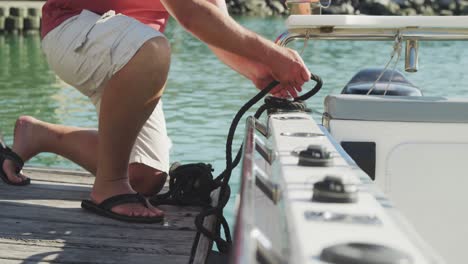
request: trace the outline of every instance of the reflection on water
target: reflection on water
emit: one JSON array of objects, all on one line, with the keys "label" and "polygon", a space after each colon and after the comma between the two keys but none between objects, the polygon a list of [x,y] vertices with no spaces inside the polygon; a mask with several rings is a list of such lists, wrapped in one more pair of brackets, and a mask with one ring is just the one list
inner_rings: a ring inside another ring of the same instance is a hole
[{"label": "reflection on water", "polygon": [[[191,162],[209,162],[214,164],[216,174],[224,169],[224,147],[226,134],[231,120],[241,105],[257,92],[249,82],[218,61],[208,48],[171,21],[166,34],[172,43],[172,65],[166,92],[163,98],[168,130],[174,145],[171,154],[172,161]],[[88,127],[96,127],[97,119],[92,104],[83,96],[58,79],[49,69],[40,49],[40,38],[36,35],[23,36],[7,35],[0,35],[0,129],[3,133],[7,142],[11,144],[14,122],[19,115],[27,114],[49,122]],[[343,42],[309,41],[308,48],[303,55],[305,61],[311,70],[322,77],[324,81],[324,88],[318,95],[309,101],[309,105],[321,112],[324,95],[331,93],[339,93],[349,79],[361,68],[385,65],[392,50],[392,42]],[[468,76],[463,71],[468,65],[466,44],[462,42],[422,42],[420,49],[420,69],[417,74],[406,74],[412,82],[421,87],[425,95],[468,96]],[[245,26],[269,38],[273,39],[284,30],[283,21],[279,19],[249,18],[237,18]],[[62,158],[49,154],[42,154],[29,162],[30,165],[77,168],[74,164]],[[234,172],[232,180],[233,190],[238,186],[238,172]],[[238,146],[241,140],[241,135],[237,135],[234,146]],[[232,202],[228,211],[228,217],[232,219]],[[296,43],[293,47],[300,50],[303,43]],[[403,58],[397,68],[403,70]],[[244,131],[241,126],[238,131]]]}]

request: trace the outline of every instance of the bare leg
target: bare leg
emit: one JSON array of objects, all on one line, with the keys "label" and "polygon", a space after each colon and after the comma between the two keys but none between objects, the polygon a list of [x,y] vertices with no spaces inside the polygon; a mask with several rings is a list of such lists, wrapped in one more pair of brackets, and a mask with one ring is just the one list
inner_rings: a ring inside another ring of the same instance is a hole
[{"label": "bare leg", "polygon": [[[50,152],[64,157],[79,165],[91,173],[95,175],[97,170],[98,133],[97,130],[53,124],[41,121],[29,116],[21,116],[16,122],[14,134],[13,151],[20,155],[25,161],[42,152]],[[148,196],[156,194],[160,191],[166,180],[167,175],[163,172],[143,164],[137,163],[133,163],[129,165],[129,177],[132,188],[138,192]],[[11,181],[20,181],[20,177],[26,177],[20,173],[17,178],[14,168],[13,163],[7,160],[4,165],[4,170]]]},{"label": "bare leg", "polygon": [[[155,38],[145,43],[142,47],[126,66],[112,77],[103,93],[99,119],[97,170],[97,175],[91,196],[94,201],[98,203],[114,195],[136,192],[129,185],[128,170],[129,153],[137,135],[142,126],[152,112],[162,94],[170,62],[170,46],[164,38]],[[129,215],[154,216],[162,214],[162,212],[153,208],[148,209],[139,204],[127,204],[114,207],[113,212]],[[84,161],[83,165],[91,170],[93,166]]]},{"label": "bare leg", "polygon": [[[97,131],[90,130],[47,123],[28,116],[22,116],[16,121],[14,133],[14,141],[12,149],[25,161],[42,152],[51,152],[65,157],[73,161],[89,171],[95,174],[97,163],[96,164],[97,150]],[[19,181],[26,176],[20,174],[17,176],[14,171],[13,163],[9,161],[4,161],[3,168],[11,181]]]},{"label": "bare leg", "polygon": [[53,124],[41,121],[29,116],[21,116],[17,121],[15,126],[14,141],[12,148],[17,153],[26,161],[38,154],[42,152],[49,152],[57,154],[71,160],[95,175],[97,164],[96,160],[97,156],[98,134],[97,130]]},{"label": "bare leg", "polygon": [[[129,156],[137,135],[141,128],[153,111],[162,94],[169,68],[170,58],[170,46],[165,38],[155,38],[151,41],[147,42],[125,67],[112,77],[104,91],[101,100],[99,120],[98,168],[91,196],[94,201],[99,203],[108,198],[115,195],[135,192],[129,184],[128,171]],[[122,214],[144,216],[155,216],[162,213],[149,210],[140,204],[128,204],[114,207],[112,211]]]}]

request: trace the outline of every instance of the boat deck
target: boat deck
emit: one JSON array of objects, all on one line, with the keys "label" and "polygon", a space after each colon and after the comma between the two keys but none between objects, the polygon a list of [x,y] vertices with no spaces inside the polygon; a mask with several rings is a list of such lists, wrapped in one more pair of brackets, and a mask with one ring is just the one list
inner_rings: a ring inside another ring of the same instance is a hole
[{"label": "boat deck", "polygon": [[166,213],[165,224],[132,224],[96,216],[81,209],[80,204],[81,200],[88,197],[93,181],[93,176],[83,172],[36,169],[31,168],[23,170],[32,177],[32,185],[25,187],[10,186],[0,182],[0,264],[21,263],[133,263],[187,263],[195,233],[193,219],[199,210],[195,207],[188,207],[160,206]]}]

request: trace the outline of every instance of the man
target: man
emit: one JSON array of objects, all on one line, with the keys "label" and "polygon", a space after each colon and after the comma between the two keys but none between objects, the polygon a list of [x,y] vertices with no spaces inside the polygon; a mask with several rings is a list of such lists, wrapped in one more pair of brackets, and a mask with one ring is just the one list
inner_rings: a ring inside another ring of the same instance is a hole
[{"label": "man", "polygon": [[[139,222],[157,222],[162,220],[164,212],[148,204],[142,195],[153,195],[161,189],[166,179],[168,167],[168,149],[170,144],[166,134],[165,123],[160,100],[166,81],[170,63],[170,46],[163,33],[169,13],[188,31],[210,46],[219,59],[241,74],[250,79],[258,88],[262,88],[275,79],[281,83],[273,92],[277,96],[297,95],[304,83],[309,80],[310,74],[297,52],[277,45],[242,27],[229,17],[224,0],[73,0],[48,0],[43,9],[42,46],[50,66],[59,77],[88,96],[95,105],[99,115],[98,131],[52,124],[26,116],[21,117],[17,120],[12,150],[25,161],[41,152],[52,152],[70,159],[97,176],[89,199],[82,203],[83,208],[102,215],[124,221]],[[4,160],[2,167],[5,182],[16,185],[29,183],[27,177],[17,172],[18,168],[12,160]]]}]

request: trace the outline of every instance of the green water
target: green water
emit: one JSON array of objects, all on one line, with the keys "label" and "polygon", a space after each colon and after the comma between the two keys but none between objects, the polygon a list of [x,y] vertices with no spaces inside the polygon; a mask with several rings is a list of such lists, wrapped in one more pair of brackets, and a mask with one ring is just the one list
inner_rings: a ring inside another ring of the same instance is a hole
[{"label": "green water", "polygon": [[[249,82],[219,62],[206,46],[180,28],[175,22],[171,21],[166,34],[172,43],[172,65],[166,92],[163,98],[169,134],[173,142],[171,153],[171,161],[192,162],[208,162],[214,164],[216,174],[224,169],[224,149],[225,139],[230,121],[241,105],[257,92]],[[0,130],[4,135],[7,143],[11,144],[14,122],[19,115],[31,115],[48,122],[87,127],[96,127],[97,119],[92,104],[83,96],[56,77],[49,69],[41,52],[39,36],[0,35]],[[303,57],[310,69],[324,79],[324,89],[308,103],[321,112],[324,96],[331,93],[338,93],[355,72],[361,68],[385,65],[392,50],[392,42],[340,42],[310,41]],[[468,77],[465,73],[468,65],[466,42],[424,42],[420,48],[420,69],[418,73],[406,75],[412,82],[422,88],[425,95],[439,95],[463,97],[468,95]],[[243,25],[271,39],[275,39],[284,29],[283,20],[279,19],[251,18],[236,18]],[[78,169],[76,165],[62,158],[49,154],[41,154],[30,161],[28,165]],[[231,183],[233,190],[237,190],[239,172],[235,171]],[[232,221],[232,201],[227,210],[227,217]],[[235,141],[235,146],[239,145],[242,137],[240,132]],[[403,69],[403,57],[396,68]],[[292,46],[299,49],[303,46],[300,42]],[[314,116],[319,121],[321,116]],[[242,132],[243,128],[237,130]]]}]

